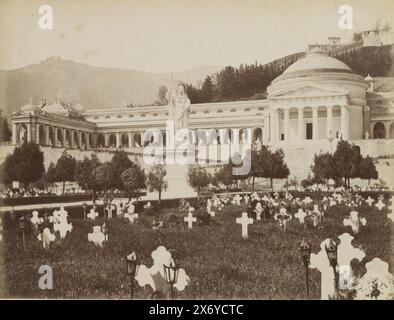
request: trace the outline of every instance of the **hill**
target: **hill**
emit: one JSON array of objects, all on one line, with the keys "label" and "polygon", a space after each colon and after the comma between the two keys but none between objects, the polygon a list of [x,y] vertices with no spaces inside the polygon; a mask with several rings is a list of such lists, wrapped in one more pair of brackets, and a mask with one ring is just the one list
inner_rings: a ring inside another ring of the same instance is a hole
[{"label": "hill", "polygon": [[[80,104],[86,109],[90,109],[118,107],[123,104],[149,104],[157,100],[158,87],[169,82],[165,80],[170,78],[170,73],[153,73],[127,69],[98,67],[59,58],[50,58],[38,64],[30,65],[22,68],[8,71],[0,70],[0,108],[7,113],[18,110],[32,98],[35,104],[45,97],[49,103],[54,100],[56,96],[67,97],[78,99]],[[174,78],[196,85],[204,80],[205,76],[216,72],[221,68],[214,66],[201,66],[192,69],[174,73]]]}]

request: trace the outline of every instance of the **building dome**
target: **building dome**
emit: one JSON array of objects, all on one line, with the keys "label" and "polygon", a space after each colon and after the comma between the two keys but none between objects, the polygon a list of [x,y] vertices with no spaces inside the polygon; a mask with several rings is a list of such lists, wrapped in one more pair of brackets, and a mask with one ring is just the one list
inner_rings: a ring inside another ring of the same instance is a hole
[{"label": "building dome", "polygon": [[268,99],[270,99],[290,93],[297,95],[315,95],[319,96],[347,92],[353,104],[364,105],[366,91],[368,86],[362,77],[354,73],[349,66],[337,59],[329,56],[319,49],[315,48],[305,57],[297,61],[288,67],[282,74],[272,81],[270,86],[267,89]]},{"label": "building dome", "polygon": [[308,74],[318,72],[340,72],[353,73],[349,66],[337,59],[329,56],[321,50],[317,48],[315,48],[304,58],[297,61],[288,67],[281,76],[289,76],[294,75],[298,76],[304,74]]},{"label": "building dome", "polygon": [[32,100],[30,97],[29,103],[21,107],[21,111],[28,113],[34,113],[35,111],[39,111],[41,110],[40,107],[37,106],[32,104]]}]

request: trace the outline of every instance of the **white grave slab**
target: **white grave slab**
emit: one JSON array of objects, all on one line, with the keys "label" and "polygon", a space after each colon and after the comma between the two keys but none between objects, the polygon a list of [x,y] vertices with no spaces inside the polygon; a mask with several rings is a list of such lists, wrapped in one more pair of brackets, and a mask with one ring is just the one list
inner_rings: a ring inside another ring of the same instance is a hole
[{"label": "white grave slab", "polygon": [[253,219],[248,217],[247,212],[243,212],[241,217],[240,218],[236,218],[236,223],[241,224],[242,228],[242,237],[245,239],[247,239],[248,235],[248,226],[249,224],[253,224]]}]

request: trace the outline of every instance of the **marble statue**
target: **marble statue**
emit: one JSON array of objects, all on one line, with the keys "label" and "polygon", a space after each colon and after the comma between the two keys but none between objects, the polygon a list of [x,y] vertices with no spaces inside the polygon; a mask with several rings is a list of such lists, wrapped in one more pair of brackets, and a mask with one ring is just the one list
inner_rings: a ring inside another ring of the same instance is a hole
[{"label": "marble statue", "polygon": [[190,109],[190,100],[187,95],[184,88],[183,84],[179,83],[175,92],[171,86],[167,93],[166,97],[168,102],[169,112],[169,119],[174,121],[174,126],[176,130],[184,128],[188,128],[188,124]]}]

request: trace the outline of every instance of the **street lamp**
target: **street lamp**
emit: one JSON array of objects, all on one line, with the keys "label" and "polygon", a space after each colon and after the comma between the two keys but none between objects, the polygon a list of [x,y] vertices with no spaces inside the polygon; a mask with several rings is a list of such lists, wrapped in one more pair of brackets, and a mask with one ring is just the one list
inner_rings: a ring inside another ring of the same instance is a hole
[{"label": "street lamp", "polygon": [[134,295],[134,285],[133,280],[135,277],[137,273],[138,269],[138,261],[135,252],[133,251],[132,253],[127,256],[126,257],[126,273],[129,277],[130,275],[130,298],[133,299]]},{"label": "street lamp", "polygon": [[23,250],[25,250],[25,235],[26,221],[24,215],[22,215],[22,216],[19,220],[19,227],[22,232],[22,240]]},{"label": "street lamp", "polygon": [[108,242],[108,228],[105,222],[104,223],[101,228],[102,231],[105,237],[105,241]]},{"label": "street lamp", "polygon": [[309,243],[307,242],[305,238],[303,238],[301,243],[300,244],[299,248],[301,256],[302,261],[305,268],[306,282],[307,297],[309,300],[309,267],[310,263],[311,247]]},{"label": "street lamp", "polygon": [[337,244],[331,238],[330,241],[328,245],[326,244],[325,248],[329,262],[330,266],[333,268],[334,276],[335,293],[338,294],[338,282],[337,265],[338,259],[337,248]]},{"label": "street lamp", "polygon": [[377,280],[374,280],[372,286],[371,297],[375,299],[376,301],[378,298],[378,297],[380,294],[381,293],[379,289],[378,290],[378,285]]},{"label": "street lamp", "polygon": [[86,202],[83,202],[82,206],[83,208],[83,218],[85,221],[86,217],[86,212],[87,206]]},{"label": "street lamp", "polygon": [[170,294],[170,298],[171,300],[174,298],[173,289],[174,284],[177,282],[178,278],[179,266],[180,268],[179,264],[176,264],[173,258],[171,258],[168,265],[163,265],[164,267],[165,281],[169,284],[171,289]]}]

